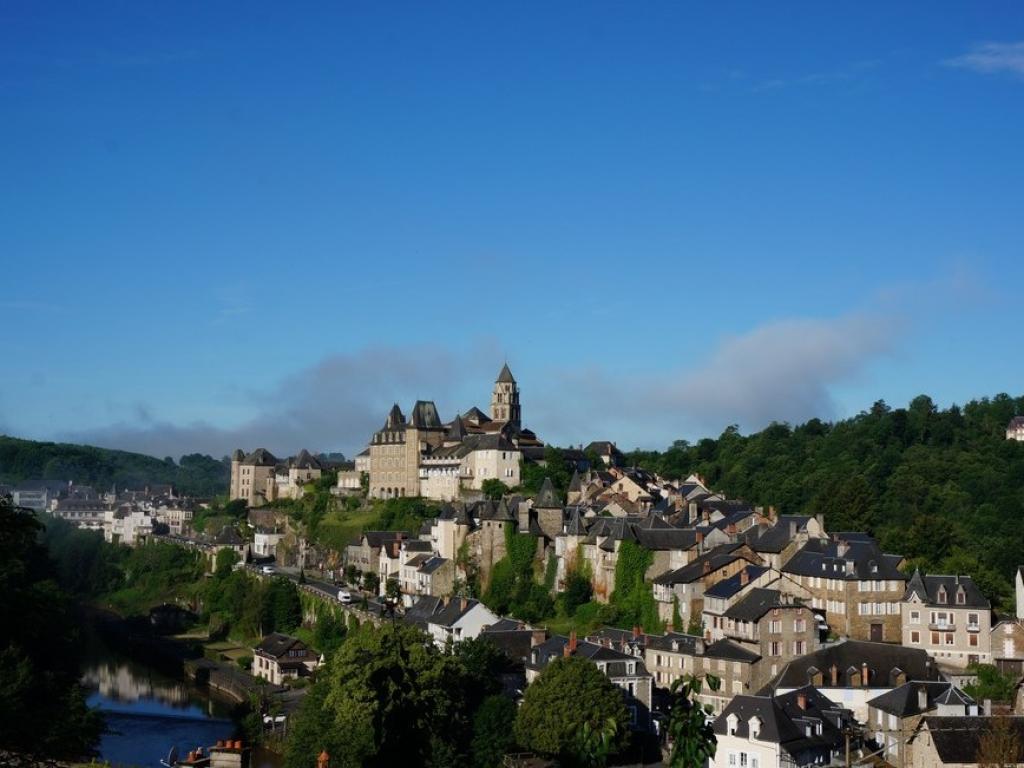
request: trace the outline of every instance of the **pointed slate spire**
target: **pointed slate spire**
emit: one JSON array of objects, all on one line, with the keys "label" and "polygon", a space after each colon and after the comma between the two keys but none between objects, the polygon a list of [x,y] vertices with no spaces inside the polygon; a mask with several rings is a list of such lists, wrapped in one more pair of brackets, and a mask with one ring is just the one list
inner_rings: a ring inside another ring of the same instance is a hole
[{"label": "pointed slate spire", "polygon": [[928,592],[922,575],[919,568],[916,568],[914,573],[907,585],[906,594],[916,593],[919,598],[927,602],[928,598]]},{"label": "pointed slate spire", "polygon": [[562,505],[555,490],[550,478],[546,477],[538,494],[535,501],[534,506],[538,508],[560,508]]},{"label": "pointed slate spire", "polygon": [[390,411],[385,424],[385,428],[396,428],[405,425],[405,418],[398,404],[396,402]]},{"label": "pointed slate spire", "polygon": [[515,380],[506,362],[503,366],[496,381],[499,383],[515,383]]},{"label": "pointed slate spire", "polygon": [[578,508],[575,508],[569,522],[566,527],[565,531],[566,535],[577,536],[586,536],[586,529],[584,525]]},{"label": "pointed slate spire", "polygon": [[466,432],[463,420],[458,414],[452,422],[445,437],[446,441],[461,442],[466,438]]},{"label": "pointed slate spire", "polygon": [[575,492],[577,493],[582,491],[582,481],[576,468],[568,486],[568,492],[572,493]]},{"label": "pointed slate spire", "polygon": [[512,514],[508,504],[504,497],[503,497],[498,504],[494,519],[500,521],[513,521],[516,519]]}]

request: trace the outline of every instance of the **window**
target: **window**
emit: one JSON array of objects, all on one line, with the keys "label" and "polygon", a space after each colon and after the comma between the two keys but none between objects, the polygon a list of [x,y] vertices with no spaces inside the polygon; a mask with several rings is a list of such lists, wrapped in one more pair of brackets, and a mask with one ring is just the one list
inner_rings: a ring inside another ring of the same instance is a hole
[{"label": "window", "polygon": [[799,640],[794,642],[793,647],[794,651],[794,655],[798,656],[802,656],[806,653],[805,646],[805,641]]},{"label": "window", "polygon": [[939,645],[939,632],[931,632],[931,645]]},{"label": "window", "polygon": [[780,656],[780,642],[771,642],[770,645],[770,656]]},{"label": "window", "polygon": [[968,613],[968,624],[969,628],[978,628],[979,624],[979,615],[976,613]]},{"label": "window", "polygon": [[733,766],[733,767],[737,765],[737,755],[734,753],[730,753],[728,757],[728,762],[729,766]]},{"label": "window", "polygon": [[780,634],[782,630],[782,624],[780,620],[772,620],[770,623],[770,633],[775,634]]},{"label": "window", "polygon": [[746,768],[748,765],[748,756],[746,752],[740,752],[740,768]]},{"label": "window", "polygon": [[954,645],[954,633],[950,632],[946,632],[948,633],[944,633],[944,644],[948,646]]},{"label": "window", "polygon": [[969,646],[973,647],[977,647],[979,643],[978,642],[978,634],[970,634],[968,638],[969,642]]},{"label": "window", "polygon": [[940,604],[947,604],[947,595],[944,587],[940,586],[937,595],[937,602]]},{"label": "window", "polygon": [[920,624],[920,611],[910,611],[910,624]]},{"label": "window", "polygon": [[795,633],[802,633],[806,631],[806,620],[802,618],[794,620],[794,625],[793,629]]},{"label": "window", "polygon": [[911,643],[916,644],[920,643],[920,631],[911,631],[910,635],[910,639]]}]

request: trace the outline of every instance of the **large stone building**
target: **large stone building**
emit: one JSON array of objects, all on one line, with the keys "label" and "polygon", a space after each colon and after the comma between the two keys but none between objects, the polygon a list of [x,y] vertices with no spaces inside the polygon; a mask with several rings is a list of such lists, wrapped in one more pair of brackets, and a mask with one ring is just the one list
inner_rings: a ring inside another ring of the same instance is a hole
[{"label": "large stone building", "polygon": [[249,507],[256,507],[280,498],[301,499],[306,484],[319,479],[323,473],[320,461],[304,449],[296,456],[282,462],[264,448],[260,448],[247,455],[238,448],[231,457],[230,498],[245,500]]},{"label": "large stone building", "polygon": [[975,663],[992,663],[991,636],[991,605],[970,577],[959,575],[923,575],[917,570],[910,580],[902,604],[902,644],[909,647],[924,648],[941,666],[961,669]]},{"label": "large stone building", "polygon": [[543,445],[530,430],[523,429],[519,388],[506,363],[499,374],[492,393],[490,418],[475,407],[446,423],[441,422],[436,405],[431,401],[416,401],[408,419],[397,404],[392,407],[381,429],[372,436],[369,447],[369,493],[371,497],[384,498],[419,496],[442,500],[458,499],[463,489],[480,490],[486,480],[497,479],[511,488],[519,484],[523,449]]}]

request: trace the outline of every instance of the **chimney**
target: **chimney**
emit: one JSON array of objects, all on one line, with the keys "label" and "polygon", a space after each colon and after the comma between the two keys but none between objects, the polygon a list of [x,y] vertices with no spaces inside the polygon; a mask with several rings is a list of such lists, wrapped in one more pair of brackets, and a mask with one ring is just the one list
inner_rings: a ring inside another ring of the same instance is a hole
[{"label": "chimney", "polygon": [[570,634],[568,646],[570,653],[575,653],[577,646],[577,635],[575,630],[571,630]]},{"label": "chimney", "polygon": [[795,521],[790,521],[789,526],[789,535],[790,539],[795,538],[797,533],[797,525]]},{"label": "chimney", "polygon": [[745,566],[740,572],[740,586],[746,586],[749,582],[749,574],[748,570]]},{"label": "chimney", "polygon": [[726,530],[727,534],[731,537],[736,535],[737,531],[735,523],[728,523]]},{"label": "chimney", "polygon": [[696,542],[698,545],[702,545],[704,537],[704,536],[703,532],[697,530],[696,535]]},{"label": "chimney", "polygon": [[531,647],[539,645],[547,640],[547,634],[545,630],[542,629],[538,630],[533,630],[531,633]]},{"label": "chimney", "polygon": [[466,612],[468,605],[468,599],[464,596],[460,598],[460,612]]},{"label": "chimney", "polygon": [[639,625],[634,625],[632,630],[633,638],[633,642],[638,642],[640,638],[641,634],[641,629]]},{"label": "chimney", "polygon": [[869,681],[869,670],[868,666],[866,662],[862,662],[861,669],[861,681],[862,687],[868,687]]},{"label": "chimney", "polygon": [[703,575],[707,575],[711,573],[711,564],[710,560],[705,560],[703,564]]},{"label": "chimney", "polygon": [[838,668],[836,664],[833,664],[830,669],[830,673],[831,687],[838,687]]},{"label": "chimney", "polygon": [[801,691],[797,695],[797,704],[800,710],[807,710],[807,697],[806,693]]},{"label": "chimney", "polygon": [[926,687],[922,685],[918,689],[918,708],[920,712],[925,712],[928,707],[928,696]]},{"label": "chimney", "polygon": [[320,754],[317,759],[317,768],[329,768],[329,763],[330,757],[326,750],[323,750]]},{"label": "chimney", "polygon": [[839,558],[844,557],[848,549],[848,543],[844,540],[840,539],[837,543],[836,553]]}]

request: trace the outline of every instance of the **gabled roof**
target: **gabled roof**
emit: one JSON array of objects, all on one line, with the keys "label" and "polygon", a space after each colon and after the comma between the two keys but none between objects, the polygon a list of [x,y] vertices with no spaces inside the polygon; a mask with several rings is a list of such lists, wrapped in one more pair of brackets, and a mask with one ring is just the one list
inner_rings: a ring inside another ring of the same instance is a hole
[{"label": "gabled roof", "polygon": [[426,621],[429,623],[448,628],[452,627],[468,614],[479,606],[484,610],[489,610],[477,600],[468,598],[453,597]]},{"label": "gabled roof", "polygon": [[716,547],[690,563],[678,569],[664,573],[654,579],[654,583],[670,585],[692,583],[702,578],[705,574],[705,563],[709,564],[710,572],[714,572],[740,558],[740,556],[732,553],[740,546],[735,544],[727,544]]},{"label": "gabled roof", "polygon": [[280,658],[285,656],[289,651],[300,647],[305,650],[305,644],[297,638],[280,633],[275,633],[270,634],[263,638],[257,647],[256,650],[275,658]]},{"label": "gabled roof", "polygon": [[230,546],[234,547],[243,545],[244,541],[236,528],[231,525],[225,525],[218,534],[215,540],[216,545]]},{"label": "gabled roof", "polygon": [[[734,605],[727,609],[724,615],[729,618],[740,621],[756,622],[770,610],[777,608],[786,608],[801,607],[801,603],[792,601],[777,590],[760,588],[754,588]],[[756,568],[751,565],[748,569]]]},{"label": "gabled roof", "polygon": [[243,459],[242,463],[246,465],[266,467],[271,466],[276,466],[278,462],[277,458],[267,450],[263,448],[258,448]]},{"label": "gabled roof", "polygon": [[492,519],[498,521],[513,521],[516,519],[510,510],[509,505],[504,497],[499,500]]},{"label": "gabled roof", "polygon": [[[991,730],[996,718],[983,716],[967,717],[954,716],[950,717],[926,716],[923,722],[929,733],[941,763],[946,764],[977,764],[982,736]],[[1008,756],[1007,763],[1024,763],[1024,717],[1001,717],[1015,736],[1012,741],[1016,748],[1016,754]]]},{"label": "gabled roof", "polygon": [[746,566],[732,576],[722,580],[705,590],[705,596],[727,599],[733,597],[766,572],[767,568],[750,564]]},{"label": "gabled roof", "polygon": [[320,461],[311,455],[306,449],[302,449],[296,457],[291,461],[291,467],[299,469],[322,469]]},{"label": "gabled roof", "polygon": [[449,559],[438,556],[433,556],[424,561],[418,570],[420,573],[431,574],[435,572],[447,563]]},{"label": "gabled roof", "polygon": [[828,646],[789,662],[772,684],[775,688],[793,688],[805,685],[808,681],[808,671],[813,668],[822,672],[824,683],[821,687],[831,687],[831,670],[834,665],[837,675],[837,688],[855,687],[853,675],[859,676],[863,664],[868,666],[870,687],[893,687],[899,672],[906,679],[922,681],[943,679],[933,661],[925,650],[883,643],[854,640],[847,640],[836,644]]},{"label": "gabled roof", "polygon": [[748,663],[753,663],[761,659],[760,655],[743,647],[737,643],[727,639],[722,639],[705,646],[704,656],[711,658],[717,658]]},{"label": "gabled roof", "polygon": [[[959,704],[968,707],[976,702],[949,682],[941,681],[911,681],[892,689],[868,701],[868,706],[902,718],[931,711],[939,704]],[[920,706],[919,691],[924,691],[926,695],[926,705],[923,710]]]},{"label": "gabled roof", "polygon": [[445,441],[462,441],[466,436],[465,426],[461,416],[457,415],[450,424],[445,436]]},{"label": "gabled roof", "polygon": [[836,534],[836,540],[811,539],[781,567],[783,572],[806,576],[818,576],[844,580],[906,580],[906,576],[897,568],[903,559],[901,555],[884,554],[877,543],[865,534],[855,538],[851,535]]},{"label": "gabled roof", "polygon": [[[908,584],[903,600],[908,601],[915,597],[930,606],[989,609],[990,604],[970,576],[950,575],[923,575],[916,569]],[[946,601],[940,601],[939,597],[944,592]],[[958,595],[963,595],[963,602],[958,602]]]},{"label": "gabled roof", "polygon": [[462,417],[464,420],[472,423],[481,424],[486,423],[491,421],[490,417],[480,409],[474,406],[464,413]]}]

